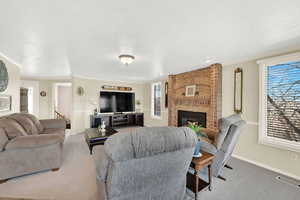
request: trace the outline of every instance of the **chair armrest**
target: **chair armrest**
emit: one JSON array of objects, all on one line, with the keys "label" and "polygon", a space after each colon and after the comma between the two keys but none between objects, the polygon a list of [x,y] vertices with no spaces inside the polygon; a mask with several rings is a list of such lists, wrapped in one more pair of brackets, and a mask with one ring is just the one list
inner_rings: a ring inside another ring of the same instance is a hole
[{"label": "chair armrest", "polygon": [[103,147],[103,145],[95,146],[93,149],[93,158],[95,162],[96,168],[97,177],[103,182],[106,182],[108,170],[109,160],[108,156],[107,156]]},{"label": "chair armrest", "polygon": [[201,146],[201,151],[204,151],[210,153],[214,155],[218,152],[218,150],[215,145],[208,143],[204,141],[202,141]]},{"label": "chair armrest", "polygon": [[40,120],[40,121],[42,125],[45,129],[52,129],[50,128],[59,129],[66,129],[66,121],[63,119],[47,119],[45,120]]},{"label": "chair armrest", "polygon": [[36,148],[63,142],[63,140],[61,136],[57,134],[53,134],[49,135],[36,135],[24,136],[16,137],[6,144],[5,149],[6,150],[17,149],[32,148]]}]

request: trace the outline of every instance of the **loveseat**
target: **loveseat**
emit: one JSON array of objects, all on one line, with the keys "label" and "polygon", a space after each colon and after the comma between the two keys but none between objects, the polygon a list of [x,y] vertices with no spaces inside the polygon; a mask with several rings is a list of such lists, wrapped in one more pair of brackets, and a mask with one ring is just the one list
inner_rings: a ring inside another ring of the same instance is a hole
[{"label": "loveseat", "polygon": [[39,120],[34,116],[30,114],[20,113],[17,113],[1,117],[0,118],[0,181],[23,175],[46,170],[55,170],[59,169],[62,163],[62,154],[66,124],[64,120],[57,119],[43,120]]}]

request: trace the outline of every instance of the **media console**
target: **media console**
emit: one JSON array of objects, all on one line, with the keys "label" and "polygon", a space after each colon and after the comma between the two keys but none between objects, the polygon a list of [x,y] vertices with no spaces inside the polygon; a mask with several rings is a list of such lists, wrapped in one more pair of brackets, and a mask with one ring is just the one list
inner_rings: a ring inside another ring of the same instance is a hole
[{"label": "media console", "polygon": [[105,125],[108,126],[112,127],[131,126],[144,126],[144,114],[142,113],[125,113],[123,114],[107,114],[91,115],[90,118],[90,127],[92,128],[96,128],[100,125],[102,121],[105,121]]}]

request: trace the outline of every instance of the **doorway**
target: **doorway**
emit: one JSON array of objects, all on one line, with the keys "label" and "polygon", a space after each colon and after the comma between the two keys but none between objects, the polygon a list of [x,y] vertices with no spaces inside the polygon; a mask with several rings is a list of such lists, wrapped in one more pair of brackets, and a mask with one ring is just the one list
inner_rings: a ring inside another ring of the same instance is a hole
[{"label": "doorway", "polygon": [[67,128],[69,129],[71,128],[72,108],[72,83],[68,82],[64,82],[66,83],[55,83],[54,86],[54,101],[55,103],[54,108],[54,112],[55,118],[61,119],[65,119],[67,124]]},{"label": "doorway", "polygon": [[20,112],[33,114],[34,115],[37,117],[39,117],[39,82],[37,81],[33,81],[23,80],[22,82],[21,80],[20,97]]}]

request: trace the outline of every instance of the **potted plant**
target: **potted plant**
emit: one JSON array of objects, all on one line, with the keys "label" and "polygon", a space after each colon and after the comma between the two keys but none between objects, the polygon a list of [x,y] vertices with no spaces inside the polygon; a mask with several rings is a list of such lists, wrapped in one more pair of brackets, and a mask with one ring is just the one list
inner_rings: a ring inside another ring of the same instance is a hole
[{"label": "potted plant", "polygon": [[193,122],[188,122],[188,127],[192,129],[196,134],[199,140],[198,141],[196,145],[194,153],[194,157],[201,157],[200,149],[201,147],[201,137],[208,138],[208,137],[205,133],[201,131],[204,128],[200,125],[197,124],[199,123]]}]

